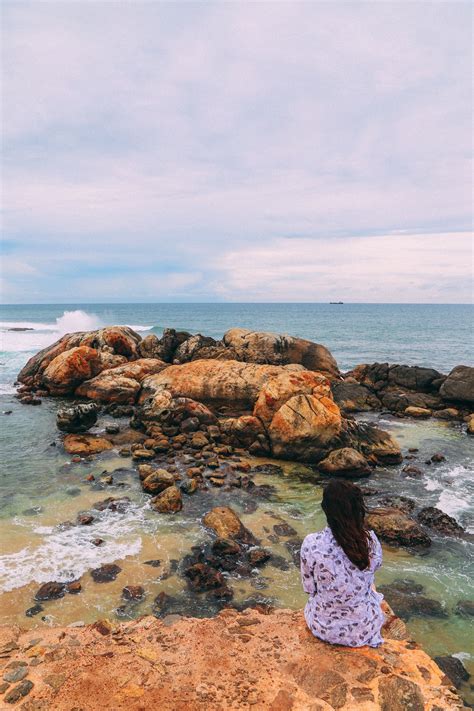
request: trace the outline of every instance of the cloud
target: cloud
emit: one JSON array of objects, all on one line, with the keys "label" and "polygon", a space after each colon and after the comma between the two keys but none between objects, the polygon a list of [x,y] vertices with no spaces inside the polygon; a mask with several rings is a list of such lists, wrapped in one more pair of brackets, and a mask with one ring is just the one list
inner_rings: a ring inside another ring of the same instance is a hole
[{"label": "cloud", "polygon": [[441,234],[407,234],[310,240],[305,238],[275,240],[265,245],[245,248],[224,254],[217,260],[216,271],[220,275],[215,284],[215,289],[223,298],[239,301],[321,302],[335,300],[366,302],[420,303],[434,302],[438,300],[468,303],[471,299],[472,234],[468,233],[445,233]]},{"label": "cloud", "polygon": [[[4,268],[9,293],[25,299],[65,300],[68,292],[90,300],[115,298],[117,277],[131,294],[139,272],[154,269],[145,293],[163,298],[153,283],[166,284],[167,298],[235,298],[221,287],[229,254],[246,254],[258,242],[264,249],[294,235],[306,240],[383,237],[401,231],[414,235],[464,232],[471,226],[470,6],[466,3],[306,3],[124,3],[112,2],[5,2],[3,8],[3,232],[17,261],[38,265],[39,273],[19,288],[16,275]],[[420,238],[428,262],[434,245]],[[181,274],[198,275],[185,283]],[[457,288],[445,298],[456,299]]]}]

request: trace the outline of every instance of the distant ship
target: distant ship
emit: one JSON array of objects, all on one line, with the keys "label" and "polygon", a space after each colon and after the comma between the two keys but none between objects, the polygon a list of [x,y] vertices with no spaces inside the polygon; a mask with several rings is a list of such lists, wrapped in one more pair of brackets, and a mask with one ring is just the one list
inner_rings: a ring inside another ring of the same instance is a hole
[{"label": "distant ship", "polygon": [[328,302],[331,304],[342,304],[345,302],[339,301],[337,302]]}]

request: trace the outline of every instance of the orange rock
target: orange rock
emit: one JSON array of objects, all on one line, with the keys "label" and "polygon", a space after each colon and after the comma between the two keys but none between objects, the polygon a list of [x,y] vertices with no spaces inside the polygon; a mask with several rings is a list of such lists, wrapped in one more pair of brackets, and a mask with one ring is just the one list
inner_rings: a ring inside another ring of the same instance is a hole
[{"label": "orange rock", "polygon": [[66,351],[55,357],[49,364],[43,374],[43,382],[46,386],[52,395],[64,395],[72,393],[79,384],[88,379],[95,376],[100,371],[100,361],[98,351],[87,346],[80,346]]},{"label": "orange rock", "polygon": [[135,402],[140,390],[140,383],[147,376],[154,373],[158,373],[168,366],[164,362],[156,359],[140,359],[135,361],[125,363],[103,371],[92,379],[82,383],[76,390],[76,395],[103,402],[111,403],[126,404]]},{"label": "orange rock", "polygon": [[70,454],[85,456],[98,453],[112,448],[111,442],[104,438],[89,434],[85,434],[81,435],[77,434],[70,434],[65,436],[63,441],[65,450]]}]

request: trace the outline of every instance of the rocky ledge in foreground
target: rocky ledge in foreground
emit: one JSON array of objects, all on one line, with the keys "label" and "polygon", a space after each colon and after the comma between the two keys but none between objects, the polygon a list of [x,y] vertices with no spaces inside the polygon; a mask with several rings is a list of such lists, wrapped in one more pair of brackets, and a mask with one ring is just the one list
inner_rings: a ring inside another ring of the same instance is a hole
[{"label": "rocky ledge in foreground", "polygon": [[159,621],[152,617],[114,626],[105,620],[86,627],[50,628],[25,632],[15,627],[0,627],[0,658],[4,673],[17,680],[3,685],[2,700],[6,708],[17,703],[26,711],[85,709],[89,711],[159,709],[163,711],[224,711],[234,709],[255,709],[259,711],[330,711],[334,709],[370,711],[453,711],[464,708],[450,681],[430,657],[406,636],[406,629],[398,618],[390,617],[385,629],[386,641],[381,648],[347,648],[328,645],[314,638],[307,629],[301,612],[248,610],[242,613],[225,609],[213,619],[183,618],[174,614]]}]

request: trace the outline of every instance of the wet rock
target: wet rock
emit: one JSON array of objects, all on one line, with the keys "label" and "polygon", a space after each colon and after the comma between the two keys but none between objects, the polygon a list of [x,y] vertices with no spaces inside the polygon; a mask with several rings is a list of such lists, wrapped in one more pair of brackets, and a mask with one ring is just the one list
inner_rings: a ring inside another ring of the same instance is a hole
[{"label": "wet rock", "polygon": [[147,476],[142,482],[143,490],[147,493],[156,495],[162,492],[167,488],[174,485],[175,481],[173,474],[163,469],[157,469]]},{"label": "wet rock", "polygon": [[289,537],[297,535],[297,531],[291,526],[286,522],[276,524],[272,527],[276,535],[284,537]]},{"label": "wet rock", "polygon": [[66,589],[69,594],[79,594],[82,590],[82,586],[79,580],[77,580],[66,584]]},{"label": "wet rock", "polygon": [[82,513],[77,515],[76,521],[77,525],[91,525],[94,521],[94,517],[91,515],[86,513]]},{"label": "wet rock", "polygon": [[363,455],[353,448],[345,447],[345,448],[333,450],[325,459],[318,463],[318,469],[324,473],[337,476],[360,477],[368,476],[371,472],[371,468]]},{"label": "wet rock", "polygon": [[66,583],[54,582],[53,581],[45,583],[39,588],[35,594],[34,599],[39,602],[44,601],[61,598],[64,596],[66,589]]},{"label": "wet rock", "polygon": [[199,483],[197,479],[193,478],[184,481],[181,485],[181,490],[185,493],[189,495],[191,495],[196,492],[199,487]]},{"label": "wet rock", "polygon": [[420,469],[420,468],[413,465],[408,465],[404,467],[403,466],[402,472],[408,476],[417,477],[419,477],[423,475],[423,470]]},{"label": "wet rock", "polygon": [[109,510],[114,512],[123,513],[126,511],[131,504],[131,501],[129,497],[124,496],[119,498],[113,497],[109,497],[103,500],[96,502],[93,506],[93,508],[99,511]]},{"label": "wet rock", "polygon": [[436,411],[432,413],[434,418],[451,421],[452,420],[456,420],[460,419],[460,412],[458,409],[450,407],[452,408],[446,408]]},{"label": "wet rock", "polygon": [[207,513],[203,520],[204,525],[213,530],[218,538],[229,539],[249,545],[258,545],[258,542],[254,535],[244,526],[234,511],[228,507],[216,507]]},{"label": "wet rock", "polygon": [[416,502],[408,497],[400,496],[386,496],[377,501],[381,506],[387,508],[394,508],[398,509],[407,514],[410,514],[416,507]]},{"label": "wet rock", "polygon": [[424,587],[409,580],[403,580],[399,581],[395,580],[392,584],[379,586],[378,589],[385,597],[390,605],[398,616],[402,619],[406,621],[413,617],[426,617],[445,618],[448,616],[439,601],[427,597],[421,594]]},{"label": "wet rock", "polygon": [[97,421],[99,409],[95,403],[82,403],[82,404],[70,407],[60,408],[57,413],[56,419],[57,427],[62,431],[70,433],[83,433],[93,427]]},{"label": "wet rock", "polygon": [[138,448],[133,450],[132,455],[133,460],[151,460],[155,458],[155,454],[154,450],[151,450],[142,448]]},{"label": "wet rock", "polygon": [[4,698],[5,702],[9,704],[13,704],[28,695],[35,685],[29,679],[25,679],[7,693]]},{"label": "wet rock", "polygon": [[443,383],[440,388],[440,395],[446,400],[470,404],[474,403],[474,368],[462,365],[459,365],[451,371]]},{"label": "wet rock", "polygon": [[270,560],[272,555],[271,552],[266,550],[262,548],[252,548],[248,553],[248,558],[251,565],[255,567],[259,567],[263,565]]},{"label": "wet rock", "polygon": [[145,597],[145,591],[143,587],[139,585],[130,585],[123,588],[122,593],[122,599],[129,601],[142,601]]},{"label": "wet rock", "polygon": [[434,660],[445,674],[448,676],[456,688],[459,688],[462,684],[470,679],[470,675],[461,661],[456,657],[447,655],[445,656],[438,656],[434,658]]},{"label": "wet rock", "polygon": [[266,474],[274,476],[278,476],[283,475],[283,468],[278,465],[267,463],[252,467],[251,470],[252,474]]},{"label": "wet rock", "polygon": [[185,570],[184,574],[188,581],[189,587],[196,592],[201,592],[217,588],[226,587],[225,580],[221,572],[204,563],[196,563]]},{"label": "wet rock", "polygon": [[105,430],[107,434],[114,435],[119,434],[120,431],[120,427],[117,425],[107,425],[105,428]]},{"label": "wet rock", "polygon": [[441,453],[436,453],[431,456],[430,461],[433,463],[440,463],[446,460],[446,456]]},{"label": "wet rock", "polygon": [[151,500],[151,505],[154,510],[161,513],[175,513],[180,511],[183,507],[181,491],[174,485],[168,487],[163,491]]},{"label": "wet rock", "polygon": [[454,609],[454,613],[459,616],[467,618],[474,617],[474,600],[461,600],[456,603],[456,605]]},{"label": "wet rock", "polygon": [[64,447],[67,453],[82,456],[87,456],[112,449],[112,445],[110,441],[104,438],[95,435],[87,434],[82,435],[76,434],[69,434],[64,437]]},{"label": "wet rock", "polygon": [[218,538],[212,543],[212,551],[215,555],[219,557],[226,556],[233,556],[241,554],[241,547],[235,540]]},{"label": "wet rock", "polygon": [[152,567],[160,567],[161,563],[161,560],[159,559],[152,559],[154,560],[149,560],[144,562],[145,565],[148,565]]},{"label": "wet rock", "polygon": [[90,571],[91,576],[96,583],[104,583],[109,582],[115,580],[122,569],[118,565],[114,564],[105,564],[98,568],[94,569]]},{"label": "wet rock", "polygon": [[452,517],[435,507],[430,506],[421,509],[417,516],[418,521],[432,529],[447,535],[456,535],[464,532],[464,528]]},{"label": "wet rock", "polygon": [[37,604],[26,610],[25,615],[28,617],[32,617],[44,611],[44,607],[39,604]]},{"label": "wet rock", "polygon": [[432,413],[431,410],[426,408],[413,406],[409,406],[405,408],[404,413],[406,416],[418,419],[426,419],[430,417]]},{"label": "wet rock", "polygon": [[295,538],[289,540],[285,542],[285,546],[290,553],[293,561],[294,565],[299,568],[300,564],[300,552],[303,541],[301,538]]},{"label": "wet rock", "polygon": [[370,510],[367,517],[367,525],[372,528],[379,538],[388,544],[412,547],[427,547],[431,545],[431,541],[429,537],[422,529],[417,522],[401,510],[387,507],[388,508],[379,508]]}]

